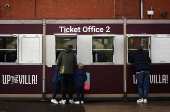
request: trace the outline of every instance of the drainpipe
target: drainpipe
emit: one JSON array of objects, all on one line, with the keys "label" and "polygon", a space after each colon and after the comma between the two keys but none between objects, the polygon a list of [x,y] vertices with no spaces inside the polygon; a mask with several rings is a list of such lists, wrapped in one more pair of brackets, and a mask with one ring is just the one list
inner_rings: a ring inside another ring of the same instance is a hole
[{"label": "drainpipe", "polygon": [[143,19],[143,0],[141,0],[141,19]]}]

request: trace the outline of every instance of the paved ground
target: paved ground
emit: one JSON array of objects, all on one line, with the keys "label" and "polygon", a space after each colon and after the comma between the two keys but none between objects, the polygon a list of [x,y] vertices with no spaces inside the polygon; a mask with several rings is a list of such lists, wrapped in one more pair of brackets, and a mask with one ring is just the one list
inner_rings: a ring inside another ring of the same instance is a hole
[{"label": "paved ground", "polygon": [[134,101],[122,102],[124,101],[106,102],[85,102],[85,104],[83,105],[67,104],[63,105],[57,104],[53,104],[49,102],[35,102],[29,101],[31,102],[17,101],[0,101],[0,112],[170,112],[170,101],[150,101],[146,104],[140,103],[142,104],[138,104]]}]

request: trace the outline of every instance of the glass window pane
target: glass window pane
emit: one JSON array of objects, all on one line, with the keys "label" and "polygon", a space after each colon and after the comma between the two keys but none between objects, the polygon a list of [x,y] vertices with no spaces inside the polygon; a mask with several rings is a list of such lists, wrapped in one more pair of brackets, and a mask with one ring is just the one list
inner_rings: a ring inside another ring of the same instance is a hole
[{"label": "glass window pane", "polygon": [[143,49],[148,49],[148,37],[130,37],[132,38],[128,38],[128,43],[129,49],[137,49],[138,46],[142,46],[145,48]]},{"label": "glass window pane", "polygon": [[93,37],[93,49],[113,49],[113,37]]},{"label": "glass window pane", "polygon": [[113,62],[113,50],[104,50],[98,51],[100,50],[96,51],[93,51],[93,62]]},{"label": "glass window pane", "polygon": [[0,49],[17,49],[17,37],[0,37]]},{"label": "glass window pane", "polygon": [[17,58],[17,50],[0,50],[0,62],[16,62]]},{"label": "glass window pane", "polygon": [[56,37],[56,49],[63,49],[69,45],[73,45],[73,49],[76,49],[77,44],[77,40],[75,36],[75,38],[73,37]]},{"label": "glass window pane", "polygon": [[[113,62],[113,37],[93,37],[93,62]],[[99,50],[100,49],[102,50]]]},{"label": "glass window pane", "polygon": [[76,51],[77,47],[76,49],[77,45],[77,41],[76,37],[56,37],[56,61],[61,51],[65,51],[63,50],[69,45],[73,45],[73,53],[77,54],[77,49]]}]

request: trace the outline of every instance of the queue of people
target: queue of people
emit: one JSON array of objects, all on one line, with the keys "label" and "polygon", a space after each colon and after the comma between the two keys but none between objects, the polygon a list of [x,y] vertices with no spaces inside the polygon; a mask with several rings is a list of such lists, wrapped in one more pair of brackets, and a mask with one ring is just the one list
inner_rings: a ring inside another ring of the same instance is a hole
[{"label": "queue of people", "polygon": [[[68,46],[64,51],[59,54],[57,61],[57,65],[55,69],[53,80],[52,79],[54,89],[53,93],[53,97],[51,100],[51,102],[56,104],[60,103],[61,104],[65,104],[66,102],[66,86],[68,86],[69,98],[69,103],[72,104],[84,104],[84,83],[87,79],[86,73],[83,69],[84,67],[82,63],[81,62],[78,66],[78,69],[73,74],[73,68],[76,67],[77,67],[77,61],[76,56],[73,52],[73,47],[72,45],[68,45]],[[138,50],[138,51],[133,53],[129,59],[129,60],[130,63],[134,63],[137,79],[137,83],[139,98],[137,101],[137,103],[147,103],[148,90],[149,86],[149,69],[150,71],[149,63],[151,63],[151,61],[149,57],[149,54],[143,51],[143,47],[139,45]],[[59,85],[59,81],[61,81],[61,88],[62,96],[62,100],[58,102],[55,98]],[[75,79],[75,84],[77,91],[77,101],[74,102],[73,99],[73,89],[74,81]],[[81,95],[81,101],[80,98],[80,93]]]}]

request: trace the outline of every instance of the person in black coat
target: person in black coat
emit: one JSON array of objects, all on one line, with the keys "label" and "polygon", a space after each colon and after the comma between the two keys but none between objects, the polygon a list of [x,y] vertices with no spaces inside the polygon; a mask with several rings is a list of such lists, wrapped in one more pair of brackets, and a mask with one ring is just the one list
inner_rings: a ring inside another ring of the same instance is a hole
[{"label": "person in black coat", "polygon": [[78,104],[80,104],[80,93],[81,95],[81,104],[84,104],[84,89],[85,81],[87,80],[87,76],[85,71],[83,70],[84,66],[82,63],[79,63],[78,68],[75,72],[74,76],[76,89],[77,89],[77,101],[73,103]]},{"label": "person in black coat", "polygon": [[130,60],[129,61],[130,63],[134,63],[136,73],[137,79],[137,84],[138,88],[139,98],[137,101],[137,103],[143,103],[141,102],[147,103],[148,90],[149,86],[149,72],[150,68],[149,63],[151,63],[151,61],[149,57],[149,54],[148,53],[143,51],[143,47],[141,46],[139,46],[138,49],[138,51],[133,53],[133,54]]},{"label": "person in black coat", "polygon": [[58,104],[58,101],[56,99],[56,95],[59,87],[60,81],[60,72],[59,74],[60,71],[58,66],[56,65],[53,78],[52,81],[54,90],[53,91],[53,95],[51,101],[52,103],[57,104]]}]

